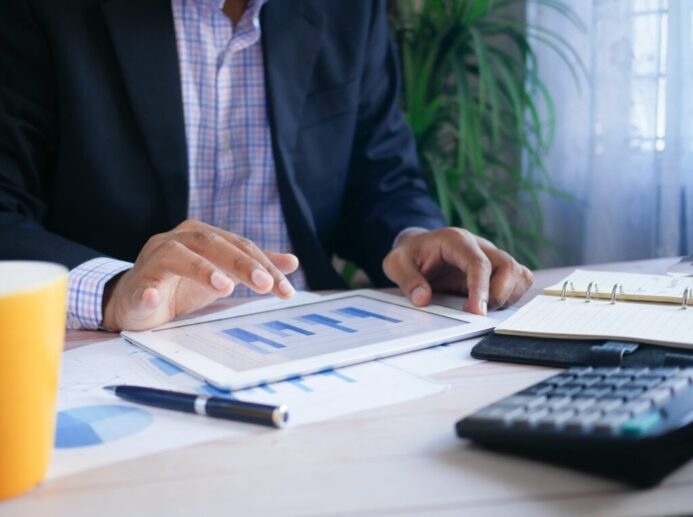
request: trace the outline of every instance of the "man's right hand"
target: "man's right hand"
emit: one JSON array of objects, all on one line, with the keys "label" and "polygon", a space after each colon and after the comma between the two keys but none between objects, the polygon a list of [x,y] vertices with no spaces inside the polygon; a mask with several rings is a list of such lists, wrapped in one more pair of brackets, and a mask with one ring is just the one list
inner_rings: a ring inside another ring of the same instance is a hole
[{"label": "man's right hand", "polygon": [[169,232],[156,235],[149,239],[139,254],[133,268],[110,282],[104,294],[102,327],[111,330],[144,330],[163,324],[177,317],[204,307],[219,298],[228,296],[240,282],[260,294],[272,293],[281,298],[290,298],[295,292],[285,275],[298,269],[298,259],[292,254],[263,252],[252,242],[240,236],[197,221],[187,220]]}]

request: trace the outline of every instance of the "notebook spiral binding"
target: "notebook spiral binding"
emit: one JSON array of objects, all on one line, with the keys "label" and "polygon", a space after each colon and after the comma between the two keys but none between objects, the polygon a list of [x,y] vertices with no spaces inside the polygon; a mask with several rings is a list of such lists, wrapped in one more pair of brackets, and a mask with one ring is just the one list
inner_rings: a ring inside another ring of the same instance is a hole
[{"label": "notebook spiral binding", "polygon": [[617,293],[620,289],[620,294],[623,294],[624,290],[622,284],[615,283],[612,289],[610,300],[611,305],[616,303]]},{"label": "notebook spiral binding", "polygon": [[[610,298],[610,304],[615,304],[619,294],[624,294],[623,284],[615,283],[612,288]],[[599,292],[598,286],[596,282],[590,282],[587,287],[585,297],[585,302],[588,303],[591,301],[593,293]],[[565,281],[562,286],[560,300],[566,300],[568,291],[575,292],[576,290],[573,283],[569,281]],[[691,290],[688,286],[683,292],[682,297],[682,303],[681,308],[685,310],[688,309],[689,300],[691,296]]]}]

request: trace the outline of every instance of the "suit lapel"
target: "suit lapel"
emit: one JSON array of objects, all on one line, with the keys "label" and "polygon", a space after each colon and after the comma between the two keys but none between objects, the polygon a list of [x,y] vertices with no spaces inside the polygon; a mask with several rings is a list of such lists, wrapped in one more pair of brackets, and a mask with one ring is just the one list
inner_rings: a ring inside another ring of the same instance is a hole
[{"label": "suit lapel", "polygon": [[314,289],[334,288],[345,284],[331,266],[331,260],[319,241],[312,212],[303,193],[298,187],[293,162],[293,153],[298,134],[298,124],[322,39],[322,23],[320,12],[307,0],[270,0],[263,8],[261,20],[268,112],[271,126],[277,178],[285,218],[293,247],[300,258],[310,286]]},{"label": "suit lapel", "polygon": [[171,225],[176,224],[186,217],[188,188],[186,140],[175,32],[170,0],[107,0],[102,7],[137,120],[140,126],[153,167],[160,177],[165,195]]}]

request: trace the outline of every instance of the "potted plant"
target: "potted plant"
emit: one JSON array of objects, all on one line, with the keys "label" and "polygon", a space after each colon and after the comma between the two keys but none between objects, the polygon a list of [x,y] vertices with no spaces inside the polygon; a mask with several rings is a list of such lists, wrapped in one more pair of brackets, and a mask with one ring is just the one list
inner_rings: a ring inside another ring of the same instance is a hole
[{"label": "potted plant", "polygon": [[562,57],[576,80],[582,63],[569,43],[551,29],[527,23],[523,14],[528,1],[556,10],[582,29],[580,20],[569,6],[557,0],[391,0],[389,7],[392,27],[401,55],[403,85],[402,106],[414,133],[426,178],[450,225],[460,226],[489,239],[531,267],[540,267],[537,250],[548,243],[543,236],[539,194],[543,192],[565,195],[552,189],[543,160],[553,134],[553,106],[550,94],[540,78],[533,49],[534,44],[547,44]]}]

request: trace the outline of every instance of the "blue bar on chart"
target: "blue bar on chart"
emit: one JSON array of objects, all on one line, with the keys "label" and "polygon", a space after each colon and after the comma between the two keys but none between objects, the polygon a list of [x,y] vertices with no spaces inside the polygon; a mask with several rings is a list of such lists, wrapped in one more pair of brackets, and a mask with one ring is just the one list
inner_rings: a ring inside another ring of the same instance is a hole
[{"label": "blue bar on chart", "polygon": [[207,394],[212,396],[230,399],[236,399],[236,398],[231,391],[223,390],[215,387],[209,384],[200,385],[199,390]]},{"label": "blue bar on chart", "polygon": [[310,323],[322,325],[347,333],[354,333],[358,332],[357,330],[341,325],[341,321],[318,314],[309,314],[302,316],[296,319]]},{"label": "blue bar on chart", "polygon": [[158,369],[162,373],[167,376],[171,376],[176,375],[183,372],[183,370],[174,364],[159,357],[154,357],[149,359],[150,363]]},{"label": "blue bar on chart", "polygon": [[336,309],[334,312],[344,315],[348,317],[367,318],[373,318],[393,323],[400,323],[403,321],[397,319],[380,314],[368,311],[354,307],[343,307],[345,308]]},{"label": "blue bar on chart", "polygon": [[259,388],[266,392],[270,394],[275,394],[276,392],[276,390],[266,383],[262,383],[258,385]]},{"label": "blue bar on chart", "polygon": [[263,322],[260,326],[265,329],[274,334],[283,337],[291,337],[291,332],[305,336],[310,336],[314,335],[314,333],[304,329],[278,320],[268,322],[264,323]]},{"label": "blue bar on chart", "polygon": [[267,354],[269,352],[254,344],[256,343],[261,343],[269,346],[275,349],[282,349],[286,347],[284,345],[240,328],[224,329],[223,333],[235,339],[253,351],[262,354]]},{"label": "blue bar on chart", "polygon": [[357,383],[356,379],[349,376],[336,369],[331,368],[317,372],[321,375],[326,376],[333,376],[336,378],[348,383]]},{"label": "blue bar on chart", "polygon": [[286,381],[288,382],[305,392],[313,392],[314,390],[303,382],[303,378],[300,376],[293,376],[295,377],[287,378]]}]

